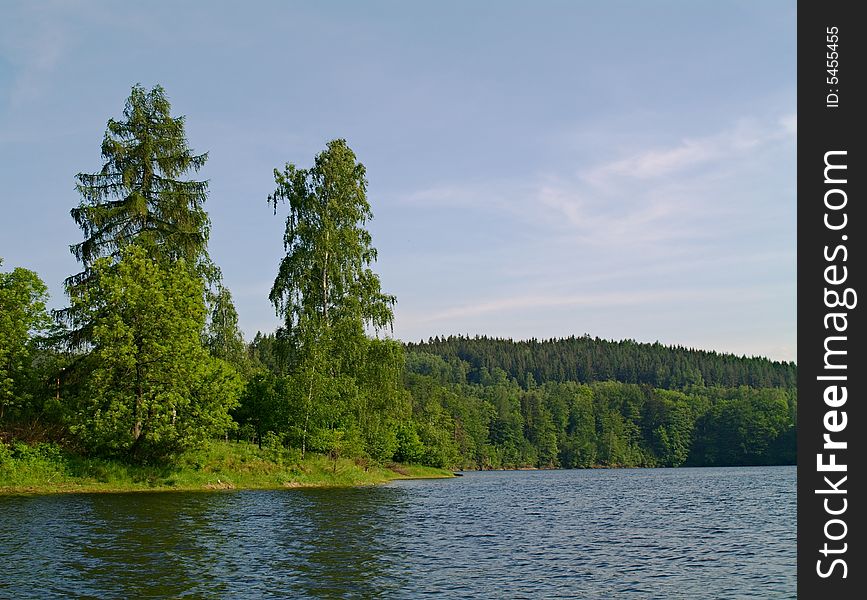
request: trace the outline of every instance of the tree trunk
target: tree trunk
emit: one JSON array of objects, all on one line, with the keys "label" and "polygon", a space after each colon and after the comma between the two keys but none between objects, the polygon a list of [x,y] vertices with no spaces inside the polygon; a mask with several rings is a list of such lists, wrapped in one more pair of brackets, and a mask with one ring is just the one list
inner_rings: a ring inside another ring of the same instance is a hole
[{"label": "tree trunk", "polygon": [[134,444],[137,442],[141,434],[142,427],[141,412],[143,404],[143,391],[141,377],[140,367],[137,367],[136,372],[136,396],[133,414],[134,423],[133,428],[133,438]]},{"label": "tree trunk", "polygon": [[[323,324],[326,328],[328,324],[328,293],[327,270],[329,252],[326,250],[324,258],[322,279],[323,297]],[[326,245],[328,236],[326,233]]]},{"label": "tree trunk", "polygon": [[302,434],[302,459],[304,458],[306,451],[306,441],[308,430],[309,419],[312,396],[313,386],[315,375],[315,364],[314,364],[311,375],[307,401],[305,408],[305,419]]}]

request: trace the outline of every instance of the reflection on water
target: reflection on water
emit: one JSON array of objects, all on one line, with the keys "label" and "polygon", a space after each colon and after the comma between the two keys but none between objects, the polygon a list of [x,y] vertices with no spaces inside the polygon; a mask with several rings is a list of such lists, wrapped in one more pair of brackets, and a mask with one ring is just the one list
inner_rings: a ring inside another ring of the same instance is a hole
[{"label": "reflection on water", "polygon": [[293,598],[316,597],[399,598],[429,595],[440,597],[687,598],[795,597],[795,467],[722,469],[668,469],[469,473],[460,479],[397,482],[386,486],[340,490],[307,490],[0,497],[0,597],[144,597]]}]

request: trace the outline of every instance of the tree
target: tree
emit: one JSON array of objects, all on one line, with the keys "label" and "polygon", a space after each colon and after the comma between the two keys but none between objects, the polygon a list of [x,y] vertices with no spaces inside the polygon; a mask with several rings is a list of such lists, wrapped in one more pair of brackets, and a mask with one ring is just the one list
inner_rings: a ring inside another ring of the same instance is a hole
[{"label": "tree", "polygon": [[392,307],[396,298],[381,292],[379,277],[368,267],[378,257],[370,235],[364,227],[373,215],[366,197],[367,182],[364,167],[343,139],[329,142],[325,151],[316,156],[312,169],[299,169],[293,164],[287,164],[283,172],[275,169],[276,190],[269,198],[275,209],[281,200],[289,205],[284,241],[285,253],[269,297],[284,320],[286,330],[290,333],[297,329],[316,328],[327,330],[336,322],[345,321],[369,324],[381,330],[393,321]]},{"label": "tree", "polygon": [[526,431],[525,436],[538,452],[538,467],[554,467],[559,466],[559,452],[556,431],[550,412],[545,405],[542,389],[534,389],[522,394],[521,399]]},{"label": "tree", "polygon": [[[310,429],[317,426],[332,430],[351,425],[352,406],[358,398],[358,387],[351,384],[363,366],[369,347],[364,329],[367,325],[379,331],[392,323],[395,298],[381,291],[379,278],[370,267],[377,255],[365,225],[373,216],[366,196],[367,182],[364,168],[344,140],[334,140],[316,157],[312,168],[300,169],[288,163],[283,171],[274,170],[276,189],[269,199],[276,211],[280,201],[289,205],[284,238],[285,253],[269,297],[285,323],[279,335],[289,346],[290,367],[306,381],[306,396],[303,402],[302,453],[306,450]],[[336,438],[332,433],[317,437]]]},{"label": "tree", "polygon": [[268,372],[261,372],[254,375],[248,380],[241,396],[239,404],[233,412],[233,416],[239,427],[239,439],[244,432],[252,436],[261,449],[264,436],[269,432],[276,433],[285,428],[285,422],[288,418],[286,399],[290,392],[287,386],[288,382],[287,378],[278,376]]},{"label": "tree", "polygon": [[152,259],[142,247],[131,245],[122,250],[117,264],[107,257],[93,262],[91,284],[73,299],[73,307],[93,323],[90,354],[84,359],[86,374],[71,428],[89,447],[98,451],[142,460],[159,459],[199,444],[211,436],[225,432],[230,425],[229,410],[235,406],[242,385],[234,370],[221,360],[212,358],[202,344],[201,335],[206,313],[201,280],[184,259],[167,264]]},{"label": "tree", "polygon": [[[149,91],[136,84],[126,102],[122,120],[109,119],[102,145],[103,168],[97,173],[77,175],[77,189],[82,197],[80,204],[71,210],[71,215],[84,234],[84,241],[69,247],[85,270],[66,279],[67,290],[71,297],[88,284],[94,262],[101,257],[109,257],[117,262],[124,247],[134,244],[147,248],[149,256],[159,260],[174,261],[182,258],[190,265],[195,265],[206,279],[215,280],[219,275],[206,254],[210,223],[203,206],[207,195],[207,182],[184,179],[186,173],[198,171],[207,160],[207,153],[196,154],[189,148],[186,138],[184,117],[172,117],[164,89],[157,85]],[[58,316],[73,324],[78,334],[73,341],[77,343],[86,342],[90,328],[72,308],[59,311]]]},{"label": "tree", "polygon": [[29,270],[19,267],[10,272],[0,272],[0,421],[10,408],[21,408],[21,404],[25,401],[22,385],[27,375],[37,336],[51,329],[51,320],[46,310],[45,304],[48,298],[47,288],[37,274]]},{"label": "tree", "polygon": [[683,465],[688,458],[692,446],[695,423],[694,400],[685,394],[677,391],[656,389],[647,391],[647,400],[643,417],[650,449],[659,461],[660,466],[675,467]]},{"label": "tree", "polygon": [[253,339],[247,346],[247,351],[251,368],[258,370],[263,370],[273,374],[286,375],[285,354],[284,349],[278,341],[276,334],[272,333],[263,335],[261,332],[257,332]]},{"label": "tree", "polygon": [[211,310],[210,319],[207,325],[206,338],[207,345],[212,355],[226,361],[234,366],[241,372],[249,371],[249,362],[242,334],[238,325],[238,315],[233,303],[230,291],[224,286],[219,284],[211,299]]}]

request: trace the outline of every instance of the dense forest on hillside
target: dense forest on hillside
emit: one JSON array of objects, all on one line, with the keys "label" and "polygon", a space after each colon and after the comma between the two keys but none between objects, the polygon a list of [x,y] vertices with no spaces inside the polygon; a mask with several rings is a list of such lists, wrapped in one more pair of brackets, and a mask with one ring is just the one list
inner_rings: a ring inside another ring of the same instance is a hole
[{"label": "dense forest on hillside", "polygon": [[[429,351],[437,345],[406,344],[403,383],[413,415],[397,428],[397,459],[439,466],[458,466],[466,468],[567,468],[601,466],[697,466],[795,464],[796,388],[705,385],[701,382],[667,387],[625,382],[613,379],[588,382],[547,380],[533,376],[513,377],[494,362],[499,358],[508,366],[508,359],[488,354],[489,366],[479,366],[450,354],[441,356]],[[250,359],[276,375],[284,371],[276,336],[258,334],[250,344]],[[509,349],[534,343],[482,338],[450,338],[472,357],[474,347]],[[723,360],[740,366],[751,361],[787,369],[794,367],[759,359],[744,359],[723,355]],[[238,419],[253,438],[261,422],[248,413]],[[592,340],[595,345],[615,348],[632,342],[620,343]],[[645,348],[670,352],[677,350],[649,344]],[[680,350],[687,361],[696,359],[689,350]],[[263,430],[282,428],[270,422]]]},{"label": "dense forest on hillside", "polygon": [[779,388],[725,387],[690,384],[678,390],[610,380],[589,383],[545,381],[521,385],[499,368],[482,372],[479,382],[461,381],[470,371],[468,362],[447,362],[437,355],[417,352],[407,354],[406,384],[412,395],[417,421],[455,431],[451,454],[472,468],[536,467],[645,466],[795,464],[795,438],[796,392]]},{"label": "dense forest on hillside", "polygon": [[173,117],[163,88],[134,87],[119,120],[109,119],[102,145],[103,165],[95,172],[76,175],[79,202],[70,212],[84,239],[70,247],[82,269],[64,282],[69,306],[49,315],[47,288],[36,273],[19,267],[0,274],[0,475],[28,456],[27,444],[47,444],[79,455],[142,465],[169,464],[217,439],[253,442],[261,447],[327,455],[335,465],[344,457],[365,465],[399,462],[453,468],[733,465],[793,463],[795,458],[796,365],[631,341],[614,342],[587,337],[521,342],[483,337],[446,337],[405,345],[384,335],[392,323],[396,298],[382,291],[372,267],[378,257],[366,224],[372,217],[365,169],[344,140],[331,140],[307,169],[289,163],[273,172],[275,191],[266,199],[275,212],[286,210],[284,250],[269,297],[283,323],[280,329],[243,340],[231,294],[208,253],[207,182],[189,178],[207,162],[207,153],[195,154],[186,141],[183,117]]},{"label": "dense forest on hillside", "polygon": [[424,342],[406,344],[408,351],[435,354],[452,363],[456,358],[470,366],[465,378],[471,383],[479,383],[494,369],[502,369],[511,377],[525,384],[530,374],[536,382],[561,382],[572,381],[584,383],[612,380],[628,383],[643,384],[665,389],[679,389],[689,385],[772,387],[791,389],[796,388],[797,368],[792,362],[777,362],[761,357],[739,357],[734,355],[659,344],[638,343],[632,340],[611,341],[586,336],[557,339],[517,341],[479,336],[462,336],[436,337]]},{"label": "dense forest on hillside", "polygon": [[797,402],[796,365],[755,358],[624,340],[617,342],[586,336],[561,339],[517,341],[479,336],[450,336],[407,345],[405,384],[413,396],[416,415],[455,429],[455,445],[449,449],[453,458],[475,468],[530,466],[544,467],[726,465],[794,464]]}]

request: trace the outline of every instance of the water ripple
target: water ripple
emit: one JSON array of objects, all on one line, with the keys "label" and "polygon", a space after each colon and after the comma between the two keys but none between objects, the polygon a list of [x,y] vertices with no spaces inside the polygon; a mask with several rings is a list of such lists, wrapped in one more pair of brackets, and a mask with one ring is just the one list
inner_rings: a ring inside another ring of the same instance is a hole
[{"label": "water ripple", "polygon": [[342,490],[305,490],[16,497],[0,497],[0,597],[59,597],[386,598],[444,597],[457,598],[782,598],[795,596],[795,469],[791,467],[721,469],[608,470],[470,473],[456,480],[396,482],[388,486]]}]

